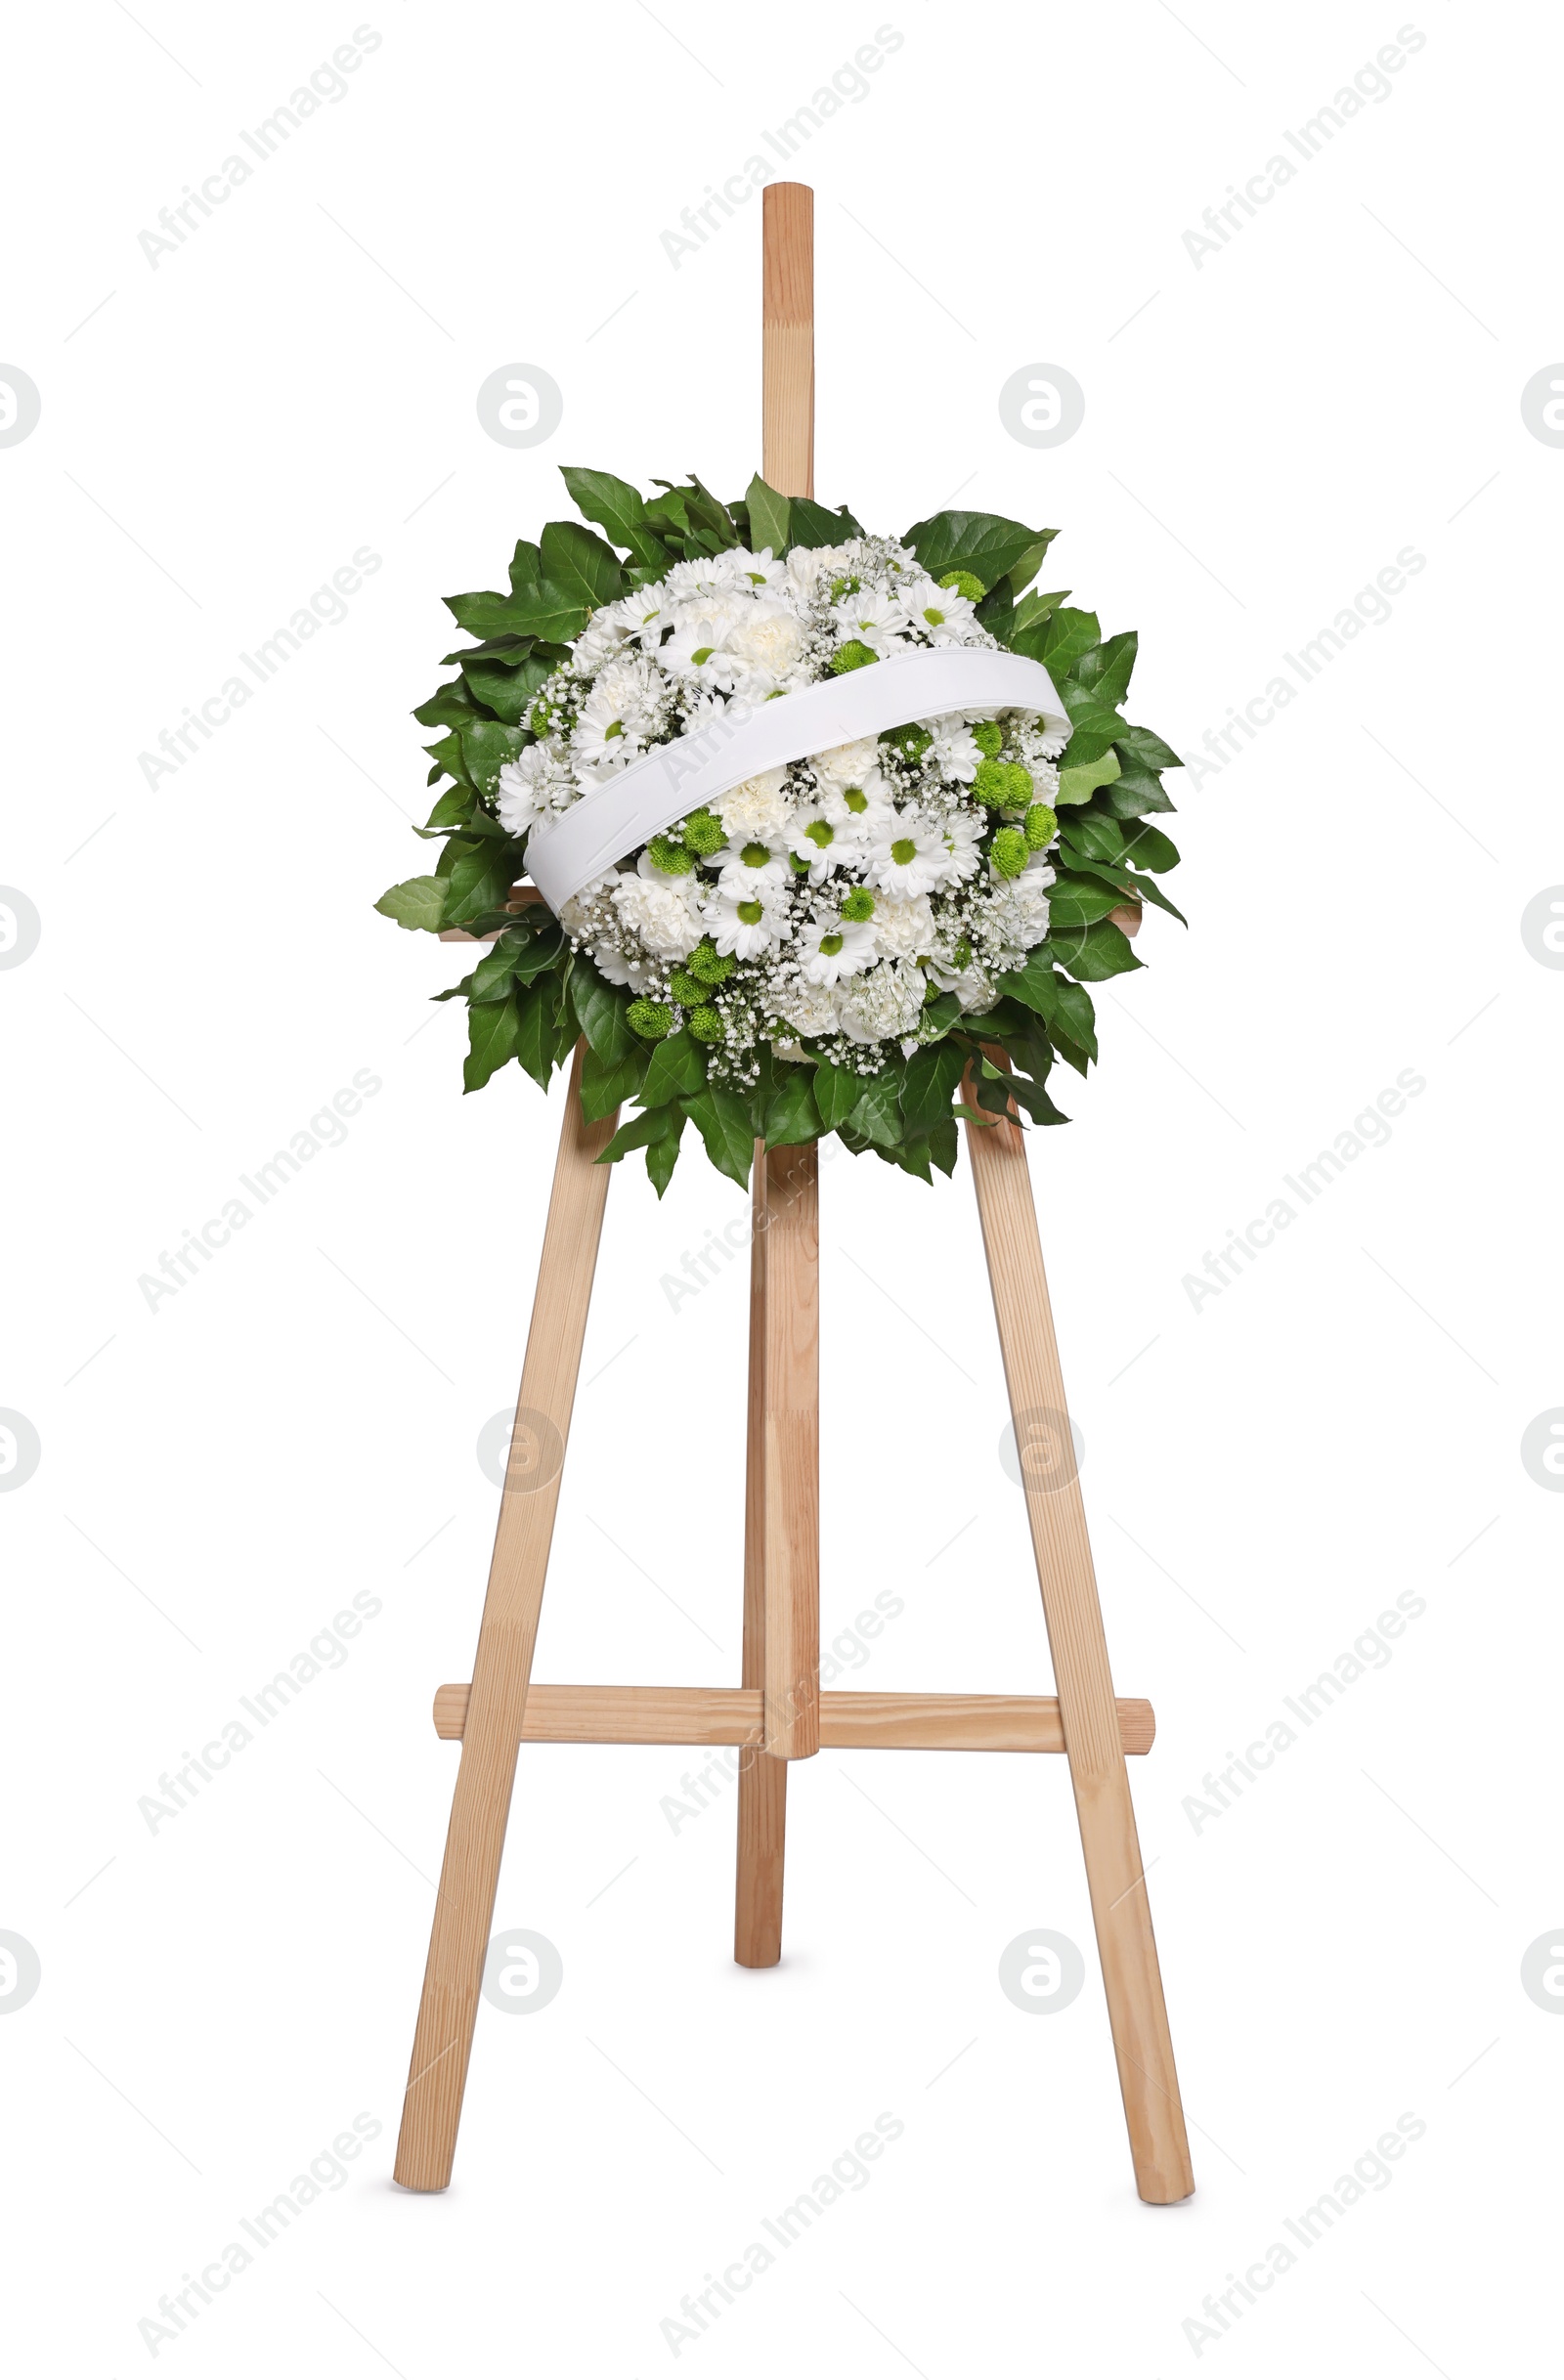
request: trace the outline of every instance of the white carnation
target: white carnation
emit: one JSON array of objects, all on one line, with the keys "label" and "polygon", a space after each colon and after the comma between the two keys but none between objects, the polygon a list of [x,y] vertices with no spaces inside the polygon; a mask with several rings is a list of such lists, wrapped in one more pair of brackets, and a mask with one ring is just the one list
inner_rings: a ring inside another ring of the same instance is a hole
[{"label": "white carnation", "polygon": [[701,938],[702,923],[694,901],[693,879],[622,874],[612,899],[623,925],[636,936],[647,954],[671,960],[686,958]]},{"label": "white carnation", "polygon": [[926,984],[922,971],[904,961],[888,960],[838,986],[836,994],[837,1017],[843,1031],[855,1042],[866,1043],[907,1035],[917,1025],[924,1006]]},{"label": "white carnation", "polygon": [[845,791],[848,788],[863,788],[870,774],[878,775],[878,739],[870,737],[808,756],[809,764],[822,788]]},{"label": "white carnation", "polygon": [[913,959],[925,956],[935,946],[936,930],[932,905],[926,895],[907,900],[878,899],[872,924],[879,955],[886,958]]},{"label": "white carnation", "polygon": [[782,842],[786,837],[793,812],[786,768],[774,768],[741,782],[712,804],[733,843],[752,838],[766,842]]}]

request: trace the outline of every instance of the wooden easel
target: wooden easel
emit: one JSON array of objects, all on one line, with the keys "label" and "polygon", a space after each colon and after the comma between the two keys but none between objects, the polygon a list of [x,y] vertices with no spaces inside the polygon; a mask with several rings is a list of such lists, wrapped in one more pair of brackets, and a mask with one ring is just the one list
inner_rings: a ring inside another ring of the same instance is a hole
[{"label": "wooden easel", "polygon": [[[438,1690],[436,1727],[462,1745],[394,2173],[404,2187],[435,2191],[449,2185],[521,1741],[740,1746],[735,1958],[743,1967],[769,1967],[780,1960],[788,1765],[827,1747],[1064,1752],[1068,1757],[1137,2186],[1149,2203],[1182,2200],[1194,2183],[1125,1761],[1152,1741],[1150,1706],[1114,1696],[1067,1416],[1022,1134],[1011,1121],[966,1130],[1055,1675],[1058,1697],[821,1692],[818,1682],[818,1163],[814,1146],[757,1151],[754,1176],[742,1685],[731,1690],[530,1685],[533,1655],[610,1170],[595,1164],[617,1121],[583,1122],[578,1051],[552,1187],[513,1437],[471,1683]],[[813,394],[812,192],[776,183],[764,190],[763,477],[783,495],[812,495]],[[1040,1428],[1060,1450],[1057,1485],[1026,1477],[1025,1451]]]}]

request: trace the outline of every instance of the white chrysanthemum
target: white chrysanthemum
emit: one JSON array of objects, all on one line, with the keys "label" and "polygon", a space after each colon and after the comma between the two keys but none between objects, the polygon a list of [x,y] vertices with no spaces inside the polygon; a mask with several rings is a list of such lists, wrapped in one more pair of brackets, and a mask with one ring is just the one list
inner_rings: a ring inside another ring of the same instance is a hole
[{"label": "white chrysanthemum", "polygon": [[778,946],[788,935],[790,929],[780,905],[759,897],[738,899],[717,890],[704,902],[703,920],[718,953],[744,960],[758,958]]},{"label": "white chrysanthemum", "polygon": [[700,687],[724,689],[732,685],[738,668],[723,644],[730,625],[722,609],[705,604],[678,607],[673,632],[659,650],[658,660],[664,670],[675,677],[692,680]]},{"label": "white chrysanthemum", "polygon": [[978,627],[975,604],[952,588],[941,587],[926,575],[901,587],[901,601],[912,627],[938,645],[969,641]]},{"label": "white chrysanthemum", "polygon": [[971,785],[982,756],[967,722],[958,714],[943,718],[933,718],[919,722],[933,737],[931,753],[942,775],[967,785]]},{"label": "white chrysanthemum", "polygon": [[964,806],[949,810],[943,821],[943,832],[949,858],[948,884],[965,882],[979,871],[982,864],[980,843],[987,822],[982,816]]},{"label": "white chrysanthemum", "polygon": [[713,801],[712,805],[731,840],[754,837],[764,841],[781,840],[786,834],[794,805],[788,790],[788,771],[777,767],[745,780]]},{"label": "white chrysanthemum", "polygon": [[822,789],[845,790],[849,787],[862,788],[871,773],[878,774],[879,748],[877,738],[870,737],[808,756],[808,763]]},{"label": "white chrysanthemum", "polygon": [[907,900],[934,891],[952,879],[953,857],[943,823],[913,809],[894,811],[877,827],[870,842],[867,865],[868,879],[895,899]]},{"label": "white chrysanthemum", "polygon": [[758,898],[777,899],[786,889],[792,877],[786,844],[779,839],[740,835],[732,839],[709,863],[718,870],[718,890],[738,900]]},{"label": "white chrysanthemum", "polygon": [[824,920],[804,929],[798,941],[803,976],[812,985],[831,986],[873,966],[879,954],[871,926],[839,920]]},{"label": "white chrysanthemum", "polygon": [[836,990],[837,1017],[843,1031],[855,1042],[864,1043],[900,1038],[913,1031],[920,1019],[925,1000],[925,979],[921,970],[905,962],[887,960],[839,985]]},{"label": "white chrysanthemum", "polygon": [[532,745],[500,768],[497,789],[497,808],[500,824],[513,836],[523,837],[537,818],[564,804],[563,797],[576,791],[570,768],[554,755],[546,744]]},{"label": "white chrysanthemum", "polygon": [[612,615],[620,622],[626,635],[650,650],[655,650],[665,629],[672,624],[673,614],[669,607],[665,582],[635,589],[616,602],[611,608]]},{"label": "white chrysanthemum", "polygon": [[808,863],[810,885],[820,885],[826,877],[844,867],[861,868],[865,855],[865,844],[858,821],[849,813],[845,820],[832,820],[821,804],[804,804],[796,809],[789,832],[789,847],[794,856]]},{"label": "white chrysanthemum", "polygon": [[601,609],[594,614],[572,649],[577,668],[584,671],[595,670],[622,647],[628,631],[626,624],[619,615],[618,605]]},{"label": "white chrysanthemum", "polygon": [[926,894],[909,900],[881,899],[877,902],[871,929],[879,956],[915,960],[928,955],[935,946],[937,931],[931,903]]},{"label": "white chrysanthemum", "polygon": [[866,584],[832,608],[832,622],[842,642],[859,641],[878,654],[885,654],[903,641],[908,619],[899,601],[888,588]]},{"label": "white chrysanthemum", "polygon": [[616,986],[626,986],[638,993],[643,991],[649,978],[648,969],[640,963],[627,959],[611,938],[605,937],[592,946],[591,955],[593,963],[609,983]]},{"label": "white chrysanthemum", "polygon": [[623,873],[612,899],[624,927],[636,935],[643,949],[651,956],[666,959],[685,959],[703,935],[701,917],[696,904],[693,877],[668,878]]},{"label": "white chrysanthemum", "polygon": [[865,844],[894,816],[891,789],[877,768],[865,772],[864,783],[842,788],[824,787],[819,788],[818,806],[825,817]]},{"label": "white chrysanthemum", "polygon": [[798,617],[781,602],[758,601],[727,632],[726,647],[735,657],[780,681],[797,666],[806,646],[806,631]]},{"label": "white chrysanthemum", "polygon": [[809,1037],[817,1037],[837,1030],[836,1009],[831,989],[823,984],[803,981],[789,985],[778,999],[775,1013],[801,1034]]}]

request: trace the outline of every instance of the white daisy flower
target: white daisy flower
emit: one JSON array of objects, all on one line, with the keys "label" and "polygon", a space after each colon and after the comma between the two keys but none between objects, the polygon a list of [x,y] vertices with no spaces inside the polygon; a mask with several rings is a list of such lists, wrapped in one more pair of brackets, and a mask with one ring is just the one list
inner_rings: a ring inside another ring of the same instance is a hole
[{"label": "white daisy flower", "polygon": [[874,965],[878,955],[873,926],[838,920],[820,921],[803,930],[798,942],[804,978],[812,985],[830,986]]},{"label": "white daisy flower", "polygon": [[865,842],[850,811],[845,820],[833,820],[819,804],[805,804],[796,809],[790,828],[790,848],[794,856],[809,863],[809,883],[817,885],[843,866],[860,866],[864,857]]},{"label": "white daisy flower", "polygon": [[673,614],[669,607],[665,583],[635,589],[615,604],[611,609],[622,624],[627,636],[632,638],[647,650],[655,652],[666,628],[672,625]]},{"label": "white daisy flower", "polygon": [[867,873],[870,882],[882,887],[895,899],[906,900],[937,889],[951,878],[953,856],[943,823],[911,809],[891,812],[889,819],[879,825],[870,840]]},{"label": "white daisy flower", "polygon": [[933,736],[931,755],[943,776],[971,785],[982,756],[968,724],[958,714],[947,717],[927,719],[918,723]]},{"label": "white daisy flower", "polygon": [[673,633],[660,648],[657,661],[670,675],[693,680],[702,687],[730,687],[736,672],[734,662],[723,646],[729,624],[710,607],[704,606],[679,606]]},{"label": "white daisy flower", "polygon": [[975,604],[952,588],[941,587],[926,575],[901,587],[901,599],[910,625],[936,645],[968,642],[978,628]]},{"label": "white daisy flower", "polygon": [[703,913],[704,923],[719,954],[748,959],[761,956],[787,938],[789,928],[777,904],[760,897],[738,899],[718,890],[705,901]]},{"label": "white daisy flower", "polygon": [[711,864],[718,869],[718,889],[736,899],[775,898],[785,891],[792,878],[786,844],[777,839],[751,838],[735,837],[715,855]]},{"label": "white daisy flower", "polygon": [[866,585],[832,608],[831,621],[841,642],[857,641],[883,655],[903,641],[908,619],[898,599],[883,586]]},{"label": "white daisy flower", "polygon": [[943,821],[943,832],[949,858],[948,883],[966,882],[979,870],[982,864],[980,842],[987,825],[986,818],[963,806],[949,810]]},{"label": "white daisy flower", "polygon": [[553,757],[545,746],[534,744],[500,768],[497,789],[497,806],[500,824],[514,837],[524,836],[536,819],[555,806],[549,797],[561,786],[569,783],[569,771]]}]

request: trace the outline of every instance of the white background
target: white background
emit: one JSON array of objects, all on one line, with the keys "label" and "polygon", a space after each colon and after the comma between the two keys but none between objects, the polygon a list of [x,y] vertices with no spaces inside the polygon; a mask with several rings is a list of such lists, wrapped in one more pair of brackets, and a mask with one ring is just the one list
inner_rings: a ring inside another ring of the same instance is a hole
[{"label": "white background", "polygon": [[[540,1749],[522,1761],[498,1917],[556,1944],[563,1989],[514,2021],[484,2006],[453,2188],[407,2196],[388,2180],[456,1753],[432,1732],[433,1688],[469,1675],[497,1492],[474,1451],[514,1397],[563,1092],[460,1093],[459,956],[372,914],[384,885],[427,868],[419,732],[408,716],[456,638],[439,597],[500,583],[512,541],[566,509],[555,466],[583,463],[739,491],[759,460],[759,203],[677,268],[659,238],[876,33],[876,12],[548,13],[380,1],[378,49],[199,232],[152,267],[137,240],[353,32],[353,12],[103,1],[13,26],[5,213],[14,233],[3,360],[31,375],[43,415],[6,449],[7,882],[42,919],[26,964],[1,975],[10,1161],[2,1406],[26,1415],[43,1452],[4,1497],[7,1806],[1,1911],[43,1981],[0,2025],[19,2370],[128,2375],[147,2363],[137,2331],[362,2111],[382,2127],[157,2365],[185,2374],[1355,2371],[1455,2379],[1528,2366],[1540,2341],[1563,2025],[1520,1982],[1525,1950],[1560,1920],[1550,1745],[1563,1512],[1522,1467],[1525,1427],[1559,1403],[1554,1020],[1564,979],[1527,953],[1525,904],[1564,877],[1550,662],[1563,454],[1527,432],[1522,386],[1564,352],[1554,237],[1559,28],[1544,12],[1422,1],[1423,48],[1243,230],[1196,266],[1185,246],[1399,28],[1396,11],[893,9],[899,45],[793,169],[818,191],[818,492],[894,531],[955,498],[1061,529],[1043,580],[1144,633],[1131,710],[1191,757],[1406,546],[1426,558],[1396,602],[1222,768],[1172,780],[1191,927],[1152,915],[1144,973],[1099,999],[1105,1064],[1030,1146],[1119,1691],[1150,1695],[1151,1756],[1132,1769],[1198,2182],[1171,2210],[1137,2201],[1062,1760],[823,1755],[792,1777],[785,1957],[762,1973],[731,1964],[733,1792],[674,1831],[683,1759],[668,1751]],[[827,1642],[879,1591],[906,1607],[843,1683],[1047,1692],[1051,1683],[966,1165],[933,1190],[838,1153],[823,1168],[824,1557]],[[637,1162],[614,1179],[536,1674],[730,1683],[738,1676],[745,1303],[742,1258],[674,1312],[664,1280],[742,1196],[689,1154],[659,1208]],[[345,1661],[153,1833],[137,1806],[359,1592],[379,1599]],[[175,773],[148,786],[137,760],[363,545],[383,558],[350,605]],[[660,2327],[884,2110],[902,2134],[871,2172],[675,2358]],[[150,1311],[139,1281],[362,1068],[383,1088],[196,1279]],[[1195,1309],[1185,1277],[1407,1068],[1427,1084],[1238,1281]],[[1427,1605],[1323,1719],[1197,1831],[1185,1804],[1402,1593]],[[1424,2136],[1259,2303],[1200,2341],[1184,2330],[1405,2112]],[[517,453],[480,427],[475,394],[500,366],[530,362],[564,392],[563,425]],[[1029,364],[1067,368],[1086,393],[1084,426],[1051,451],[1020,444],[996,409]],[[999,1991],[1001,1950],[1047,1926],[1087,1958],[1069,2008],[1032,2015]]]}]

